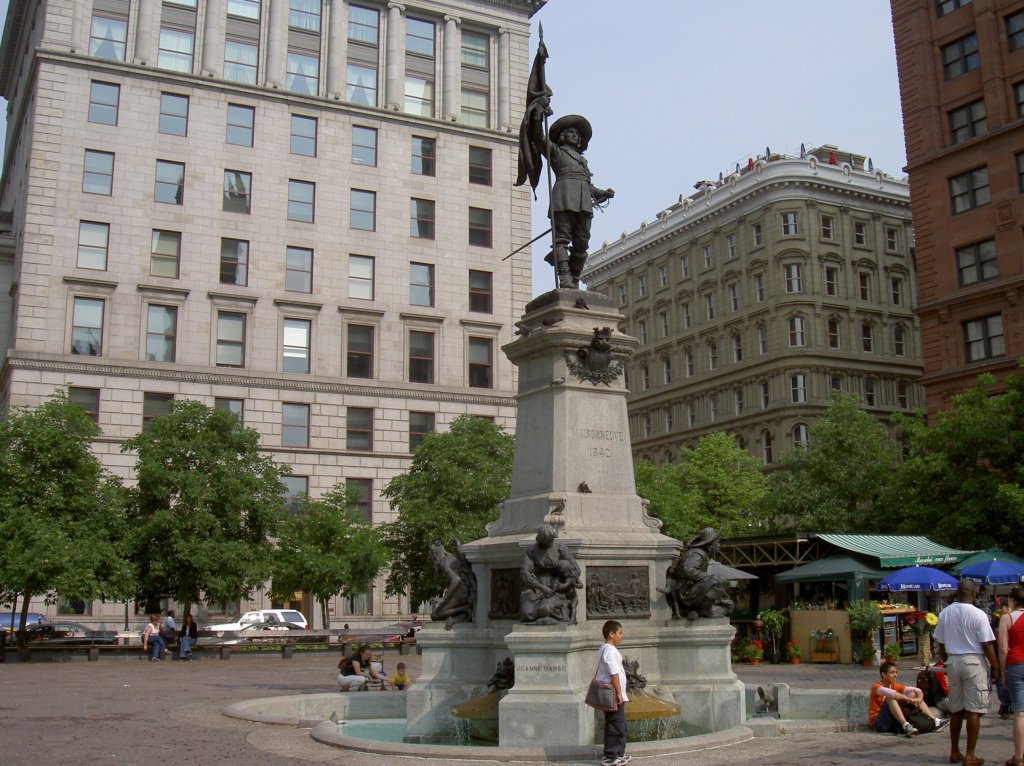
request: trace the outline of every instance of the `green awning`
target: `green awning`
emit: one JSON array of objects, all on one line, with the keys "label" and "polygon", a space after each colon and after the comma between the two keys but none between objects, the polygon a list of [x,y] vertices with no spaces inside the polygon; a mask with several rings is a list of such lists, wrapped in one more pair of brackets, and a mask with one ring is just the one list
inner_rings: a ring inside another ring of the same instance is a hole
[{"label": "green awning", "polygon": [[886,574],[883,570],[863,560],[844,555],[835,555],[778,573],[774,578],[776,583],[803,582],[818,582],[852,580],[879,579]]},{"label": "green awning", "polygon": [[881,567],[901,567],[919,565],[927,565],[931,566],[956,563],[975,551],[952,549],[934,542],[923,536],[834,534],[817,534],[816,537],[831,544],[861,555],[877,557]]}]

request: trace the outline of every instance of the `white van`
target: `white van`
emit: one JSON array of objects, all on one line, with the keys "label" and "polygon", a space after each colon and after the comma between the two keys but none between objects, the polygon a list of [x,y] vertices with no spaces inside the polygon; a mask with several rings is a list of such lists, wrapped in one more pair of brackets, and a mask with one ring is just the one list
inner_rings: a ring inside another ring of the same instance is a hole
[{"label": "white van", "polygon": [[249,611],[239,616],[230,622],[207,626],[205,630],[218,631],[239,631],[256,625],[279,624],[283,627],[289,624],[305,629],[309,628],[308,622],[303,614],[299,611],[286,609],[264,609]]}]

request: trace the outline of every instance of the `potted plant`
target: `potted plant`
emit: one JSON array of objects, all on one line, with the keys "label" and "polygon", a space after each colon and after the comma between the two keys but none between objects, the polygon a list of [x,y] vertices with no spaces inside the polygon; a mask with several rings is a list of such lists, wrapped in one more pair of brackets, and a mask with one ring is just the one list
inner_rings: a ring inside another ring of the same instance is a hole
[{"label": "potted plant", "polygon": [[756,666],[759,665],[763,657],[763,642],[758,639],[754,639],[749,642],[747,653],[748,658],[751,664]]},{"label": "potted plant", "polygon": [[786,645],[786,654],[791,664],[800,664],[802,651],[799,643],[795,640],[790,640]]},{"label": "potted plant", "polygon": [[865,639],[860,642],[857,648],[857,657],[861,664],[865,666],[871,666],[874,658],[874,649],[871,641]]},{"label": "potted plant", "polygon": [[[862,651],[870,650],[870,654],[873,659],[873,652],[872,641],[875,631],[883,625],[883,617],[876,602],[868,600],[854,600],[849,603],[847,608],[851,637],[859,644],[855,651],[858,658],[863,661]],[[859,649],[862,644],[867,644],[868,649],[864,650]]]},{"label": "potted plant", "polygon": [[887,642],[883,648],[882,655],[887,661],[894,662],[898,661],[902,654],[901,646],[897,643],[893,642]]},{"label": "potted plant", "polygon": [[779,641],[788,618],[784,612],[772,608],[768,608],[760,611],[757,616],[763,625],[764,632],[770,637],[772,644],[772,652],[774,661],[778,662],[778,653]]}]

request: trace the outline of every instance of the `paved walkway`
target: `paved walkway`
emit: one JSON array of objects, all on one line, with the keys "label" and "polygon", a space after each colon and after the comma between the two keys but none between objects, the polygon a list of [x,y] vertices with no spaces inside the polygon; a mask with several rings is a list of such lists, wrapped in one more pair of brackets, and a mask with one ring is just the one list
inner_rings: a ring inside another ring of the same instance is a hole
[{"label": "paved walkway", "polygon": [[[305,730],[234,720],[219,714],[225,704],[247,698],[333,691],[338,655],[322,653],[283,660],[276,655],[200,661],[151,663],[132,659],[105,658],[90,664],[79,658],[68,662],[0,663],[0,764],[6,766],[139,764],[201,764],[205,766],[312,766],[316,764],[343,764],[347,766],[389,766],[399,759],[343,751],[313,742]],[[813,734],[795,731],[781,738],[757,739],[736,746],[695,753],[634,758],[636,766],[794,766],[946,763],[949,739],[943,732],[909,739],[866,732]],[[789,665],[736,666],[737,673],[746,684],[781,682],[804,688],[866,689],[878,674],[875,668],[803,664]],[[1010,723],[990,714],[984,718],[979,754],[990,764],[1002,764],[1011,753]],[[403,766],[437,766],[432,759],[402,758]],[[414,679],[420,671],[419,656],[403,656]],[[395,652],[386,656],[386,669],[392,673],[399,656]],[[908,665],[903,675],[914,677]],[[446,761],[461,766],[469,761]]]}]

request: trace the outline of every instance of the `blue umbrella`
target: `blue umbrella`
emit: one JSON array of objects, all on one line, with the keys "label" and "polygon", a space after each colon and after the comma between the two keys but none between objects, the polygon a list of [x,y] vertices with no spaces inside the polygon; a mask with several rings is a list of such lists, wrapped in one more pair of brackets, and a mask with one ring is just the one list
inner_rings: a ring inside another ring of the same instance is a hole
[{"label": "blue umbrella", "polygon": [[961,575],[984,584],[1004,584],[1019,583],[1024,575],[1024,565],[1012,562],[995,559],[990,559],[969,565],[961,570]]},{"label": "blue umbrella", "polygon": [[897,592],[902,591],[945,591],[957,589],[958,581],[954,576],[934,568],[922,566],[915,566],[905,568],[892,572],[880,580],[876,586],[877,590]]}]

